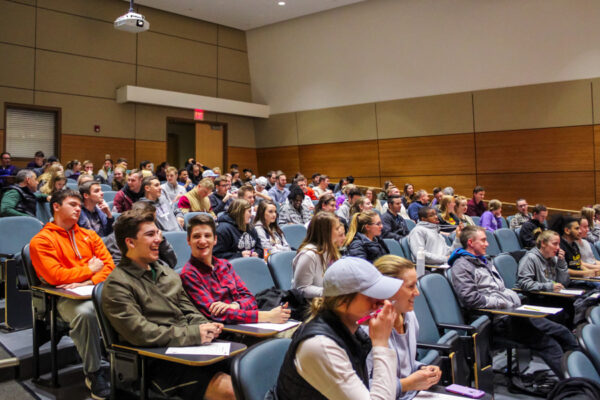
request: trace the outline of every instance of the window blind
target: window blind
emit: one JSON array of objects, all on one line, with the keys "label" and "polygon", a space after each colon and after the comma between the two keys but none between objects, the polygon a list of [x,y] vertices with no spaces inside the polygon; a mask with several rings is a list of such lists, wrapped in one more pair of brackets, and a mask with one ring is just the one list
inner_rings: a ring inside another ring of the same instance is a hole
[{"label": "window blind", "polygon": [[32,158],[37,150],[42,150],[46,156],[56,155],[55,133],[56,125],[56,113],[50,112],[12,108],[8,108],[6,118],[6,150],[14,157]]}]

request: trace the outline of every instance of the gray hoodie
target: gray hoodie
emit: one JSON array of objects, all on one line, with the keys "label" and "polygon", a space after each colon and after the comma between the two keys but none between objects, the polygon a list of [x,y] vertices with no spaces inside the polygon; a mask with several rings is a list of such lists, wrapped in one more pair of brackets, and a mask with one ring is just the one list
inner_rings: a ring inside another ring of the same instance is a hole
[{"label": "gray hoodie", "polygon": [[419,221],[415,227],[408,235],[408,242],[412,255],[412,261],[416,263],[417,252],[422,246],[425,254],[425,263],[428,265],[440,265],[446,263],[454,248],[460,247],[460,243],[456,239],[453,246],[448,245],[443,235],[440,234],[440,228],[438,224],[423,221]]},{"label": "gray hoodie", "polygon": [[554,282],[559,283],[566,287],[570,284],[567,262],[563,259],[559,259],[555,256],[547,259],[543,256],[538,248],[534,247],[526,253],[526,255],[519,261],[518,272],[517,286],[522,289],[528,291],[544,291],[553,292]]}]

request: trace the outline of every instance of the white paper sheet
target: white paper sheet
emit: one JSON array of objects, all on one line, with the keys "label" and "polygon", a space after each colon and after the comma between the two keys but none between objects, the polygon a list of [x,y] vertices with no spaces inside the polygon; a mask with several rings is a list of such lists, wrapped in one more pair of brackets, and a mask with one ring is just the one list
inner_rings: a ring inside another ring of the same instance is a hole
[{"label": "white paper sheet", "polygon": [[563,294],[576,295],[580,295],[584,293],[585,291],[586,290],[574,289],[561,289],[559,293]]},{"label": "white paper sheet", "polygon": [[591,298],[596,298],[600,297],[600,293],[594,293],[589,296]]},{"label": "white paper sheet", "polygon": [[550,314],[556,314],[563,310],[562,308],[545,307],[541,306],[527,305],[523,305],[519,307],[515,310],[526,311],[535,311]]},{"label": "white paper sheet", "polygon": [[93,291],[94,285],[85,285],[87,286],[82,286],[70,289],[65,289],[67,290],[81,296],[91,296]]},{"label": "white paper sheet", "polygon": [[228,356],[230,353],[230,343],[226,342],[217,342],[206,345],[186,347],[169,347],[166,352],[166,354],[179,355],[201,355]]},{"label": "white paper sheet", "polygon": [[299,323],[301,322],[293,320],[295,321],[289,321],[285,323],[281,324],[271,323],[259,323],[241,324],[238,325],[242,326],[253,327],[258,328],[278,331],[279,332],[289,329],[295,326],[301,324]]},{"label": "white paper sheet", "polygon": [[464,397],[458,396],[442,393],[438,393],[425,391],[421,391],[412,399],[421,400],[463,400],[466,398]]}]

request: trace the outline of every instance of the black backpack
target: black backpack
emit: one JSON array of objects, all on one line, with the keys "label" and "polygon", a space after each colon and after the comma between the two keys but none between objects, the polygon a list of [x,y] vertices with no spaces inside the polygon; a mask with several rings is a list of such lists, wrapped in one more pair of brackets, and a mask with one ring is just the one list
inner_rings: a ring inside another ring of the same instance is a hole
[{"label": "black backpack", "polygon": [[550,400],[596,400],[600,399],[600,384],[597,382],[587,378],[568,378],[570,379],[565,379],[556,384],[552,391],[548,394],[547,399]]}]

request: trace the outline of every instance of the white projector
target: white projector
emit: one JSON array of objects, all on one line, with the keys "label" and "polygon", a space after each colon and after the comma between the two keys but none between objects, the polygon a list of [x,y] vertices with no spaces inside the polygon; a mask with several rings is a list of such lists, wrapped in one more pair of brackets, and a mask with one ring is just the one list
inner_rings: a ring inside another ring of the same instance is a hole
[{"label": "white projector", "polygon": [[150,26],[150,22],[146,21],[144,16],[140,14],[131,11],[126,14],[117,18],[114,22],[115,29],[133,33],[140,33],[148,30]]}]

